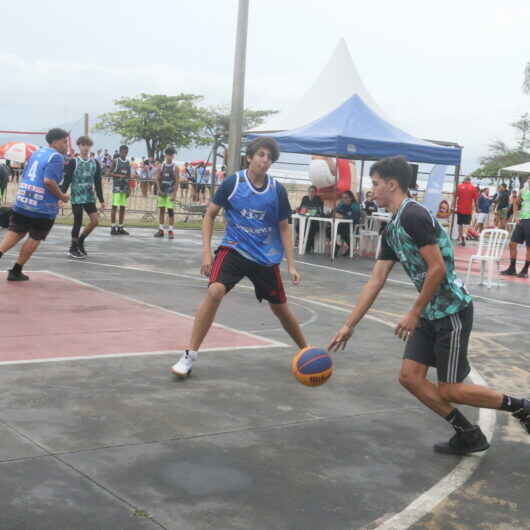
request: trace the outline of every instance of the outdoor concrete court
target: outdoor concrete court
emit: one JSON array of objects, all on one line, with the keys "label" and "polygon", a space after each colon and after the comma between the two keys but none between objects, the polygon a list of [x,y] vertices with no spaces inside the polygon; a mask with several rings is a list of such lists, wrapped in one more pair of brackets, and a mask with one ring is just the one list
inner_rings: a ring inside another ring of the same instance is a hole
[{"label": "outdoor concrete court", "polygon": [[[416,293],[398,266],[371,313],[357,329],[346,353],[334,355],[335,373],[325,386],[307,389],[290,375],[290,360],[296,350],[265,305],[259,306],[248,283],[241,284],[226,299],[191,378],[177,382],[169,371],[178,356],[172,351],[185,345],[192,317],[205,292],[206,281],[199,279],[200,233],[179,230],[174,241],[154,240],[151,230],[131,229],[132,237],[111,237],[105,228],[88,240],[89,261],[75,262],[66,257],[69,229],[57,226],[26,269],[32,281],[18,285],[0,282],[2,333],[0,384],[0,530],[245,529],[253,530],[416,529],[530,529],[529,483],[530,438],[507,413],[470,413],[494,439],[488,453],[463,459],[433,454],[432,445],[453,435],[450,428],[401,389],[397,381],[403,346],[393,335],[393,326],[412,303]],[[530,394],[530,282],[515,281],[493,290],[470,285],[475,297],[475,331],[471,342],[474,377],[517,396]],[[305,255],[298,265],[304,280],[298,289],[286,282],[288,297],[312,345],[324,346],[342,322],[374,262],[340,258],[333,269],[326,258]],[[11,266],[16,256],[12,251],[1,259],[2,271]]]}]

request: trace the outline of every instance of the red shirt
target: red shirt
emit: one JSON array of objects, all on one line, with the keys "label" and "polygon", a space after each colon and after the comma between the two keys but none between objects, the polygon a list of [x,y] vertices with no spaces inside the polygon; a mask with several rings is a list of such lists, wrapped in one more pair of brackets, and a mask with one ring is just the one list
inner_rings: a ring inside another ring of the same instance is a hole
[{"label": "red shirt", "polygon": [[479,195],[477,188],[472,185],[471,182],[464,182],[458,185],[456,194],[457,198],[457,205],[456,209],[457,213],[468,215],[473,214],[473,203],[478,199]]}]

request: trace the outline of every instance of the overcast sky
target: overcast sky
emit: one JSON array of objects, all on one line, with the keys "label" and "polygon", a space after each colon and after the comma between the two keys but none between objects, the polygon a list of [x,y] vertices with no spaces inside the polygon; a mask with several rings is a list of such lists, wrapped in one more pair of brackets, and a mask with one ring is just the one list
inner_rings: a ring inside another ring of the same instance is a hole
[{"label": "overcast sky", "polygon": [[[530,97],[521,93],[524,66],[530,59],[530,1],[454,0],[420,0],[356,2],[349,0],[250,0],[246,97],[246,107],[285,109],[306,91],[330,57],[340,37],[344,37],[365,86],[384,111],[410,133],[417,136],[457,141],[464,146],[464,171],[473,170],[492,139],[499,138],[511,144],[516,138],[508,124],[530,109]],[[77,120],[87,111],[92,117],[113,109],[114,98],[134,95],[141,92],[172,94],[186,92],[204,95],[204,104],[226,104],[230,103],[237,8],[237,0],[155,0],[57,1],[25,0],[23,8],[2,11],[0,62],[1,129],[40,129]]]}]

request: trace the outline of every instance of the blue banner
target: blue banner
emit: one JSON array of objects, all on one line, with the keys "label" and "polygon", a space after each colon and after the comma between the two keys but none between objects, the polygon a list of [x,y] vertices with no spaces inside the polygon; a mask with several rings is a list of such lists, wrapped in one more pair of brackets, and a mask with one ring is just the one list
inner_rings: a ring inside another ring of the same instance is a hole
[{"label": "blue banner", "polygon": [[445,180],[446,166],[444,165],[434,165],[429,177],[423,202],[425,207],[436,217],[437,216],[442,199],[443,185]]}]

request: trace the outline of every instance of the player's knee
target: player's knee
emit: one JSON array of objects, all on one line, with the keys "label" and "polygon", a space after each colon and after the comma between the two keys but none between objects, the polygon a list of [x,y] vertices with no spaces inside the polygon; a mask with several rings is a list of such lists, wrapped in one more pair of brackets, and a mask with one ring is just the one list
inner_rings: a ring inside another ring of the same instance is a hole
[{"label": "player's knee", "polygon": [[208,289],[208,295],[212,300],[216,302],[220,302],[226,293],[226,289],[224,285],[220,283],[216,282],[210,285]]},{"label": "player's knee", "polygon": [[399,375],[399,383],[406,389],[411,392],[415,390],[420,386],[421,382],[421,378],[417,375],[410,371],[402,370]]},{"label": "player's knee", "polygon": [[284,315],[287,309],[287,305],[286,303],[278,304],[273,303],[269,303],[269,305],[273,313],[277,316]]}]

